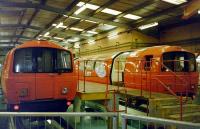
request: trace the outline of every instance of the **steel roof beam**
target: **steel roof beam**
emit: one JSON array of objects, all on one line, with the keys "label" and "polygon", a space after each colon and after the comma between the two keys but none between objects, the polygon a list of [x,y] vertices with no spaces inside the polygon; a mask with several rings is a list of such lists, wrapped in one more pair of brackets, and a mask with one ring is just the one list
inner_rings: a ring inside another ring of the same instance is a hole
[{"label": "steel roof beam", "polygon": [[16,9],[15,11],[9,10],[4,10],[0,9],[0,14],[10,15],[15,16],[20,14],[21,12],[22,11],[17,11]]},{"label": "steel roof beam", "polygon": [[185,2],[185,3],[178,5],[176,5],[172,7],[166,9],[159,12],[155,13],[152,14],[142,18],[134,22],[129,22],[130,25],[134,28],[146,23],[152,22],[157,18],[163,15],[167,15],[172,12],[174,12],[178,9],[180,9],[184,7],[188,2]]},{"label": "steel roof beam", "polygon": [[12,38],[17,38],[28,39],[32,39],[34,38],[30,37],[19,35],[6,35],[4,36],[0,36],[0,38],[1,40],[8,39],[12,40]]},{"label": "steel roof beam", "polygon": [[[36,3],[26,2],[25,3],[19,2],[12,2],[2,1],[4,2],[0,2],[0,5],[5,7],[9,7],[24,8],[36,8],[52,12],[60,14],[65,15],[69,13],[71,12],[69,11],[67,7],[67,9],[63,9],[57,8],[51,6],[45,5],[41,5]],[[76,15],[74,14],[71,16],[79,18],[86,20],[92,20],[96,22],[99,22],[108,24],[120,27],[131,27],[127,25],[126,24],[114,22],[109,20],[105,20],[101,19],[88,16],[82,15]]]},{"label": "steel roof beam", "polygon": [[[36,16],[38,14],[39,10],[40,9],[36,8],[30,19],[28,21],[26,25],[29,26],[30,26],[33,20]],[[47,0],[40,0],[40,5],[45,5]],[[20,35],[24,35],[23,34],[26,28],[24,28],[20,34]],[[16,39],[16,41],[17,43],[19,39]]]},{"label": "steel roof beam", "polygon": [[[63,14],[60,14],[52,20],[51,21],[50,23],[46,25],[44,29],[42,29],[39,33],[34,36],[35,39],[38,35],[39,35],[45,30],[51,27],[54,22],[61,18]],[[76,6],[76,4],[78,4],[80,0],[73,0],[64,10],[69,13],[72,8]]]},{"label": "steel roof beam", "polygon": [[35,30],[42,30],[43,28],[35,26],[28,26],[24,24],[0,24],[0,28],[12,28],[10,29],[17,28],[27,28]]},{"label": "steel roof beam", "polygon": [[[102,6],[92,13],[87,16],[90,17],[91,17],[97,13],[101,11],[107,7],[115,2],[119,1],[117,0],[111,0],[109,1],[102,5]],[[81,22],[82,18],[80,19],[79,20],[72,23],[73,24],[68,25],[68,29],[69,28],[78,24]],[[77,35],[82,33],[80,32],[78,32]],[[97,26],[98,26],[98,24],[94,25]],[[87,37],[86,39],[88,39]],[[88,19],[87,18],[87,20],[88,20]],[[86,28],[86,30],[87,30],[87,29]]]}]

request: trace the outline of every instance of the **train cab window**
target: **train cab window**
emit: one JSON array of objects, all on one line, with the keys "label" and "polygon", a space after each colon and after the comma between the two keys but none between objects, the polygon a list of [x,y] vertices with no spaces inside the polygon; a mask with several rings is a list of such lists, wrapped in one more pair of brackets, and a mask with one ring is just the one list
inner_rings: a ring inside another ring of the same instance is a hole
[{"label": "train cab window", "polygon": [[152,62],[151,63],[153,56],[154,55],[146,55],[145,58],[144,70],[146,71],[150,71]]},{"label": "train cab window", "polygon": [[56,66],[56,69],[61,69],[65,72],[70,71],[72,69],[71,58],[70,53],[62,50],[57,50]]},{"label": "train cab window", "polygon": [[23,72],[25,73],[34,72],[33,68],[34,64],[33,66],[33,61],[32,48],[25,48],[27,49],[22,49],[16,50],[15,54],[14,57],[15,55],[14,62],[15,66],[14,67],[14,72],[18,73]]},{"label": "train cab window", "polygon": [[58,72],[59,69],[59,72],[68,72],[72,70],[71,55],[68,51],[61,50],[49,48],[21,48],[23,49],[16,50],[14,56],[14,72],[19,73],[49,73]]},{"label": "train cab window", "polygon": [[185,52],[168,52],[163,54],[163,65],[161,70],[164,71],[170,71],[168,70],[175,72],[192,72],[196,71],[196,66],[195,55],[191,53]]},{"label": "train cab window", "polygon": [[40,48],[42,49],[37,49],[37,54],[38,54],[36,58],[37,62],[37,72],[45,72],[43,73],[49,72],[53,72],[53,55],[52,50],[54,49],[48,49]]}]

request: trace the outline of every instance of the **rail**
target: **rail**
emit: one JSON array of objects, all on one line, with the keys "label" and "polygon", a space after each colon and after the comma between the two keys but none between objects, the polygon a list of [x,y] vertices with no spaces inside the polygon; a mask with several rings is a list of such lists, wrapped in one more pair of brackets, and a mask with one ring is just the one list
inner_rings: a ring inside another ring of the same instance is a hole
[{"label": "rail", "polygon": [[[151,117],[142,116],[126,114],[121,114],[122,120],[122,129],[132,128],[130,127],[136,126],[137,129],[147,128],[150,129],[167,129],[171,128],[182,129],[200,129],[200,123],[194,123],[178,121],[166,119]],[[129,123],[134,123],[132,124],[127,124]]]}]

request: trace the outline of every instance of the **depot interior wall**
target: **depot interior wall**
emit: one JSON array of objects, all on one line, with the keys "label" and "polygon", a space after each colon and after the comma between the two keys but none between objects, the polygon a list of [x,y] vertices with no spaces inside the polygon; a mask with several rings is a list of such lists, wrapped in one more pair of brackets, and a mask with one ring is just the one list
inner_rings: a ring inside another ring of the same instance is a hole
[{"label": "depot interior wall", "polygon": [[[128,50],[135,49],[142,47],[151,46],[155,43],[158,43],[159,40],[153,37],[149,36],[146,35],[136,31],[130,31],[122,30],[119,35],[109,38],[104,35],[100,37],[101,39],[95,42],[95,44],[89,44],[86,42],[81,46],[80,51],[79,50],[81,56],[96,55],[108,53],[112,53],[112,52]],[[102,38],[103,36],[105,38]],[[76,52],[78,52],[77,50]]]},{"label": "depot interior wall", "polygon": [[200,23],[196,23],[192,24],[184,25],[176,27],[161,31],[160,43],[161,42],[168,42],[181,41],[177,44],[183,47],[188,50],[193,51],[191,52],[196,52],[200,53],[200,42],[199,42],[200,40],[196,41],[189,43],[183,43],[185,39],[186,40],[190,40],[192,41],[194,39],[198,39],[198,38],[200,39]]}]

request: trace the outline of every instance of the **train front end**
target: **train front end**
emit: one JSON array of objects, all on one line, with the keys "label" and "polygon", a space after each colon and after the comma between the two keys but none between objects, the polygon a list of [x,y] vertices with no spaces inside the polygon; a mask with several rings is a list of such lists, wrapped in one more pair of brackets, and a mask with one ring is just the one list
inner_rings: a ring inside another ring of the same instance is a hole
[{"label": "train front end", "polygon": [[197,71],[196,59],[194,54],[186,51],[172,51],[170,52],[166,52],[162,54],[161,65],[161,76],[159,76],[159,79],[168,87],[165,87],[169,89],[177,95],[189,96],[192,97],[196,94],[198,86],[198,81],[199,75]]},{"label": "train front end", "polygon": [[3,90],[5,95],[7,106],[8,111],[17,111],[40,112],[65,112],[70,104],[72,103],[76,93],[77,79],[74,70],[73,58],[71,52],[53,43],[45,41],[30,41],[24,44],[23,44],[12,50],[9,53],[4,64],[2,80]]}]

